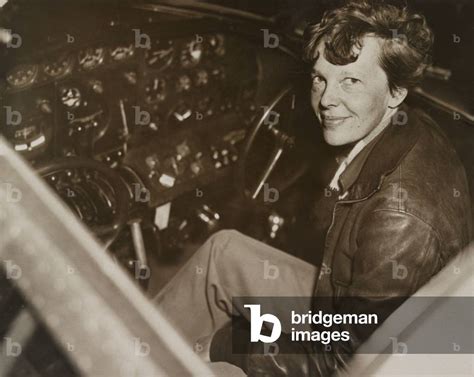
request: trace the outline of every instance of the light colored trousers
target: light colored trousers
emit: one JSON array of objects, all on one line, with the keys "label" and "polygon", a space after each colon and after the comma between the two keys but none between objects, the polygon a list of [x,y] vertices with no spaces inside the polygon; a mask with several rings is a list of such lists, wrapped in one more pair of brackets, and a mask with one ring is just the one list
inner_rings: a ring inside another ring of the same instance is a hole
[{"label": "light colored trousers", "polygon": [[[159,309],[184,337],[195,350],[199,339],[209,336],[229,322],[232,315],[241,315],[249,318],[249,309],[237,306],[232,307],[232,298],[237,296],[266,297],[276,297],[280,296],[309,298],[294,301],[301,307],[290,308],[300,313],[305,313],[311,310],[311,301],[318,268],[304,261],[233,230],[224,230],[216,233],[205,242],[175,276],[158,294],[154,300]],[[278,306],[279,302],[276,300],[269,308],[267,300],[265,310],[281,318],[279,314],[285,309]],[[284,322],[281,329],[286,333]]]}]

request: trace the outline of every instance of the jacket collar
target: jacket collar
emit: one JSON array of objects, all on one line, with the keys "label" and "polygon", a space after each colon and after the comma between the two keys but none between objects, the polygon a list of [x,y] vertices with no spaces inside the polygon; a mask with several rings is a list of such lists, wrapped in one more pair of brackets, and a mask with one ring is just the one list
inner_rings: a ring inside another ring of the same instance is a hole
[{"label": "jacket collar", "polygon": [[343,192],[348,191],[348,194],[344,200],[359,200],[367,197],[379,189],[385,176],[397,168],[404,158],[417,142],[420,134],[419,116],[415,111],[411,111],[404,103],[391,119],[390,123],[375,139],[371,141],[349,165],[340,177],[340,181]]}]

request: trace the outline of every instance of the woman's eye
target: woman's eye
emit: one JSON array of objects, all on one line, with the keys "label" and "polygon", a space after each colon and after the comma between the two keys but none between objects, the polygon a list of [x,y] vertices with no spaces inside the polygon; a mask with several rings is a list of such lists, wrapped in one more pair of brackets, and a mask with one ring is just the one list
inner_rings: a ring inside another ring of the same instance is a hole
[{"label": "woman's eye", "polygon": [[345,78],[344,81],[345,84],[353,85],[356,84],[360,82],[360,80],[355,78],[349,77],[347,78]]},{"label": "woman's eye", "polygon": [[324,81],[321,76],[314,76],[312,79],[312,81],[313,85],[317,85],[322,83]]}]

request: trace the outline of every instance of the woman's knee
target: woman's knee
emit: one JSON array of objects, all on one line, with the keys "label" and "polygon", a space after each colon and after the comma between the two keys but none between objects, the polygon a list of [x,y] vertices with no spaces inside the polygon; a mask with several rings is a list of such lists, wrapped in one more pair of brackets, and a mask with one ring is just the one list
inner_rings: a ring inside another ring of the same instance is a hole
[{"label": "woman's knee", "polygon": [[235,231],[231,230],[220,230],[209,237],[201,246],[197,251],[194,256],[194,258],[203,259],[207,260],[210,258],[214,258],[217,256],[221,256],[226,249],[229,243],[230,243]]},{"label": "woman's knee", "polygon": [[259,249],[260,245],[254,245],[255,240],[253,240],[236,230],[221,230],[210,236],[201,249],[202,252],[206,253],[206,258],[212,258],[219,270],[231,266],[236,269],[244,263],[254,263],[259,254]]},{"label": "woman's knee", "polygon": [[225,250],[233,241],[240,233],[235,230],[231,229],[225,229],[217,232],[210,236],[207,242],[211,243],[211,246],[214,251],[221,252]]}]

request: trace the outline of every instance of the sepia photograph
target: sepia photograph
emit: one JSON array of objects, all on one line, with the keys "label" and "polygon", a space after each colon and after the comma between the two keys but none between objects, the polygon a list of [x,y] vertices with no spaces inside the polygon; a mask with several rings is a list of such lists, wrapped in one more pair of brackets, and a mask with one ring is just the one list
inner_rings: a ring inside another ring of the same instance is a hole
[{"label": "sepia photograph", "polygon": [[474,376],[474,0],[0,0],[0,377],[335,377]]}]

